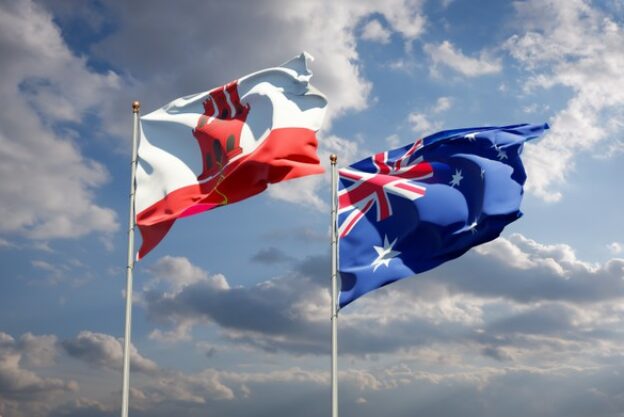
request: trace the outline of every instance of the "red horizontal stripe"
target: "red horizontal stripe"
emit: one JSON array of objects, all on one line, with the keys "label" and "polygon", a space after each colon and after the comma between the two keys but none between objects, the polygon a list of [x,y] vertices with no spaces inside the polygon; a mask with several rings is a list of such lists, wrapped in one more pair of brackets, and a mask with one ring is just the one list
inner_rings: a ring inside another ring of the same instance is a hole
[{"label": "red horizontal stripe", "polygon": [[161,241],[177,219],[239,201],[264,191],[268,184],[323,172],[317,154],[317,139],[313,130],[302,128],[283,128],[273,130],[263,142],[251,153],[225,166],[222,172],[210,180],[200,184],[194,184],[172,191],[161,200],[137,214],[137,225],[144,240],[138,254],[138,259],[142,258]]}]

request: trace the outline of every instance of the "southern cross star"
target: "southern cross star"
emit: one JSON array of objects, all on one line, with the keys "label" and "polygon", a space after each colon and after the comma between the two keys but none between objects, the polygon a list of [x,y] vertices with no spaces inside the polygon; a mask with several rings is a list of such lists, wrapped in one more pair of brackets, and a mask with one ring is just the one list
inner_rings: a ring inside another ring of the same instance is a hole
[{"label": "southern cross star", "polygon": [[467,133],[464,137],[469,140],[467,141],[473,142],[471,141],[476,141],[476,136],[477,132],[473,132],[468,134]]},{"label": "southern cross star", "polygon": [[452,187],[459,186],[462,179],[463,179],[462,172],[461,170],[457,169],[456,169],[451,181],[450,184]]},{"label": "southern cross star", "polygon": [[397,241],[396,237],[392,243],[389,244],[387,234],[384,239],[383,247],[377,246],[373,246],[378,255],[376,259],[372,262],[373,270],[374,272],[381,265],[388,267],[390,261],[401,253],[401,252],[393,250],[393,247]]}]

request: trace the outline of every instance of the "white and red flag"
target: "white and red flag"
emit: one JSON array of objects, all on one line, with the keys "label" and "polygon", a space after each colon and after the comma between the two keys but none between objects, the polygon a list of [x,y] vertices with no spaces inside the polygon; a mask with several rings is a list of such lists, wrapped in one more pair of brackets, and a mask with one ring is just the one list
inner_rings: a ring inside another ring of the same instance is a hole
[{"label": "white and red flag", "polygon": [[143,239],[137,258],[141,259],[161,241],[177,219],[236,202],[261,192],[267,188],[268,184],[323,172],[317,153],[316,131],[320,130],[327,102],[324,96],[308,83],[312,75],[308,68],[309,54],[303,54],[280,66],[259,71],[212,90],[178,99],[141,118],[141,132],[138,155],[135,210],[137,224]]}]

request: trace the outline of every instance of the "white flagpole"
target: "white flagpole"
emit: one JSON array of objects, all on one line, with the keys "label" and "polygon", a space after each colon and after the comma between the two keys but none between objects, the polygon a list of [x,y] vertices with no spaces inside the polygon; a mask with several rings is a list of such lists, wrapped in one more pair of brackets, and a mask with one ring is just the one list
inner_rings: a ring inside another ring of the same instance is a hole
[{"label": "white flagpole", "polygon": [[332,417],[338,417],[338,391],[337,368],[337,323],[338,315],[337,292],[338,292],[337,285],[337,183],[336,166],[337,156],[333,153],[330,157],[331,167],[332,194],[331,229],[331,260],[332,264],[331,279],[331,311],[332,333],[331,383],[332,391]]},{"label": "white flagpole", "polygon": [[128,243],[127,277],[126,296],[125,325],[123,363],[122,398],[121,417],[128,417],[129,391],[130,351],[131,327],[132,303],[133,273],[135,254],[134,245],[135,213],[134,207],[135,203],[135,192],[136,186],[135,182],[137,161],[137,153],[139,130],[139,122],[140,102],[135,100],[132,104],[133,118],[133,127],[132,148],[131,171],[130,205],[129,214]]}]

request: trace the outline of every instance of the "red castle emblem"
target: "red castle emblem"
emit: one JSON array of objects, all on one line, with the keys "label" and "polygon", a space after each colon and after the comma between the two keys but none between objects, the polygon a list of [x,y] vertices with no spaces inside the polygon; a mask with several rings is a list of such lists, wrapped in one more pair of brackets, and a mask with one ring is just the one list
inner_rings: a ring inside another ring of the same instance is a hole
[{"label": "red castle emblem", "polygon": [[197,177],[200,182],[215,175],[234,157],[242,153],[240,145],[240,136],[250,108],[241,104],[237,89],[237,82],[234,81],[226,85],[212,90],[203,104],[205,113],[199,118],[197,126],[193,131],[193,135],[197,140],[201,150],[203,166],[202,173]]}]

